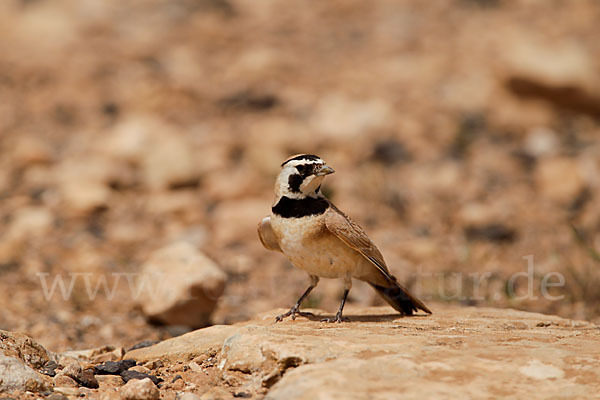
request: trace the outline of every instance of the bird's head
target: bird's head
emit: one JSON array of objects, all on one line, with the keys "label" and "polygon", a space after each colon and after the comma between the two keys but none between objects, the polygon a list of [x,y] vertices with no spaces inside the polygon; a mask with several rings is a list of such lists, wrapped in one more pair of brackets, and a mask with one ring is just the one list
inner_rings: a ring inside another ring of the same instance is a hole
[{"label": "bird's head", "polygon": [[325,176],[334,172],[333,168],[327,166],[321,158],[315,155],[307,154],[300,154],[288,158],[281,166],[281,170],[276,180],[275,189],[276,197],[279,198],[283,196],[294,199],[301,199],[307,197],[311,197],[316,198],[321,196],[320,189],[322,181]]}]

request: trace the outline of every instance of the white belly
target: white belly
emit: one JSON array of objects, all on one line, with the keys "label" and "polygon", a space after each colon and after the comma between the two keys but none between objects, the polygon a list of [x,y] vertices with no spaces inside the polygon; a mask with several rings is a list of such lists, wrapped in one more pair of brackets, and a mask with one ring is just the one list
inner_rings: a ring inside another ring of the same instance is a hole
[{"label": "white belly", "polygon": [[325,278],[344,278],[349,272],[352,276],[364,259],[360,254],[347,246],[339,239],[328,231],[319,221],[321,216],[312,216],[300,218],[286,219],[272,214],[271,224],[283,253],[288,257],[292,264],[310,274]]}]

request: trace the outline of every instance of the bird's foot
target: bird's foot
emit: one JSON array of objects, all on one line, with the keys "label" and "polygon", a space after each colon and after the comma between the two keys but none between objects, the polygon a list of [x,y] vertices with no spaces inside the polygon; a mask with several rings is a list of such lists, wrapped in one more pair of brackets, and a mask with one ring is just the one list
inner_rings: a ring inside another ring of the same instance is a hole
[{"label": "bird's foot", "polygon": [[314,317],[314,314],[309,312],[305,312],[299,311],[298,307],[294,306],[287,312],[283,314],[276,316],[276,322],[280,322],[284,320],[286,318],[290,316],[291,316],[292,320],[296,320],[296,316],[310,317]]},{"label": "bird's foot", "polygon": [[341,313],[338,312],[334,318],[325,318],[321,320],[321,322],[336,323],[348,322],[351,320],[347,317],[343,317]]}]

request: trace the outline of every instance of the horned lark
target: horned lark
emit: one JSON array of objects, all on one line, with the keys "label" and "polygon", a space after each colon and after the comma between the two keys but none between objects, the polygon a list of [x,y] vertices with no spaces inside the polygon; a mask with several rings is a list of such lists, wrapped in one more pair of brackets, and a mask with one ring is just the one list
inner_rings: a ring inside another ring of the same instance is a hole
[{"label": "horned lark", "polygon": [[367,282],[395,309],[404,314],[410,315],[415,311],[422,310],[430,314],[431,312],[420,300],[410,294],[389,271],[381,254],[362,228],[332,204],[321,192],[321,184],[325,176],[335,171],[316,155],[302,154],[291,157],[284,162],[275,184],[275,200],[270,214],[259,223],[258,230],[259,237],[264,247],[270,250],[279,251],[286,255],[293,265],[307,272],[311,280],[310,285],[290,310],[286,313],[276,317],[276,321],[281,321],[290,315],[294,320],[297,315],[306,316],[312,314],[299,311],[301,303],[317,285],[320,278],[344,278],[344,291],[341,303],[335,318],[325,320],[331,322],[341,322],[347,319],[342,316],[344,306],[354,278]]}]

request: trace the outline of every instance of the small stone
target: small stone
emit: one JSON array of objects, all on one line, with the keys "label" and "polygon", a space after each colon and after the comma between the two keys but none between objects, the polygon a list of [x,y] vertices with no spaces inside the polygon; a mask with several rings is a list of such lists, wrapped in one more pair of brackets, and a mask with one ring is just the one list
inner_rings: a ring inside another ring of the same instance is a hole
[{"label": "small stone", "polygon": [[52,377],[56,376],[56,372],[55,370],[59,367],[57,363],[54,361],[48,361],[50,362],[46,363],[40,372],[45,375],[51,376]]},{"label": "small stone", "polygon": [[121,398],[124,400],[158,400],[160,397],[160,393],[158,389],[155,385],[149,378],[138,380],[140,379],[134,379],[130,381],[120,389]]},{"label": "small stone", "polygon": [[216,305],[218,299],[223,292],[227,275],[211,260],[187,242],[178,242],[154,252],[142,268],[141,278],[146,287],[150,287],[154,290],[144,290],[141,294],[139,301],[143,311],[149,319],[170,325],[182,325],[194,327],[201,327],[207,325],[210,321],[210,316]]},{"label": "small stone", "polygon": [[146,362],[144,365],[144,367],[148,368],[149,370],[153,370],[159,368],[163,366],[163,363],[159,360],[154,360],[152,361]]},{"label": "small stone", "polygon": [[62,356],[59,361],[59,365],[61,365],[62,369],[60,373],[61,375],[65,375],[75,380],[77,380],[82,371],[82,367],[78,361],[72,357]]},{"label": "small stone", "polygon": [[136,365],[135,360],[127,359],[118,362],[112,361],[108,361],[94,367],[96,375],[120,375],[124,371]]},{"label": "small stone", "polygon": [[193,361],[188,364],[190,368],[193,372],[202,372],[202,368],[195,362]]},{"label": "small stone", "polygon": [[535,175],[537,187],[543,196],[562,205],[568,205],[573,203],[586,187],[586,183],[580,168],[576,160],[564,157],[558,157],[556,158],[544,159],[540,161],[537,166]]},{"label": "small stone", "polygon": [[5,356],[0,351],[0,392],[20,391],[26,391],[39,392],[47,390],[47,386],[42,375],[38,373],[26,365],[19,359],[12,357]]},{"label": "small stone", "polygon": [[128,382],[131,380],[142,380],[147,378],[151,380],[155,385],[157,385],[163,380],[159,378],[158,377],[140,372],[129,370],[127,370],[122,372],[120,376],[124,380],[122,381]]},{"label": "small stone", "polygon": [[171,387],[173,390],[180,391],[184,389],[185,387],[185,382],[181,379],[179,380],[178,380],[171,385]]},{"label": "small stone", "polygon": [[98,382],[94,376],[93,371],[92,369],[86,369],[79,374],[76,379],[81,385],[87,388],[91,388],[94,389],[99,387],[99,383]]},{"label": "small stone", "polygon": [[78,383],[72,378],[68,376],[62,374],[58,374],[53,378],[53,382],[55,386],[64,387],[78,387]]}]

